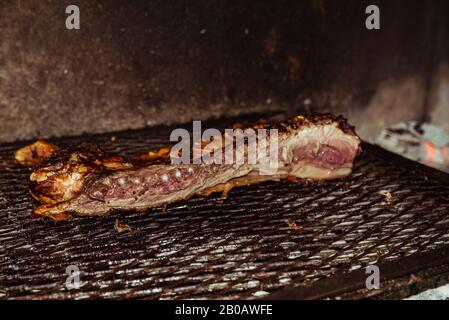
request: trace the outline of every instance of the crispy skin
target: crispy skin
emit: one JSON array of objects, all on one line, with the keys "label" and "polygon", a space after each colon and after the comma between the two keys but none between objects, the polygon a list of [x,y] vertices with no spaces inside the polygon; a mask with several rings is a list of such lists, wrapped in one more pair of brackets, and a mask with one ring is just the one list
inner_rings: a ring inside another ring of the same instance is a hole
[{"label": "crispy skin", "polygon": [[97,147],[90,144],[82,144],[72,149],[63,151],[53,156],[46,160],[37,168],[33,172],[30,177],[30,192],[34,198],[45,204],[53,204],[58,203],[72,199],[80,193],[85,182],[95,174],[101,173],[106,170],[117,170],[131,168],[132,165],[119,156],[109,156]]},{"label": "crispy skin", "polygon": [[335,124],[340,130],[346,134],[356,136],[355,130],[354,126],[349,125],[346,119],[341,115],[336,117],[329,113],[324,114],[310,115],[298,115],[288,120],[284,121],[266,121],[262,119],[257,122],[250,127],[253,128],[278,129],[280,134],[291,134],[291,133],[306,127],[318,126]]},{"label": "crispy skin", "polygon": [[33,167],[38,165],[42,163],[46,159],[56,153],[60,151],[60,148],[52,144],[46,142],[42,140],[39,140],[34,143],[26,146],[16,151],[15,156],[16,161],[20,163],[21,165],[29,167]]},{"label": "crispy skin", "polygon": [[[260,121],[246,128],[263,129],[277,129],[279,137],[279,158],[277,171],[272,174],[260,174],[261,166],[249,164],[229,165],[216,165],[170,164],[170,148],[163,148],[158,151],[136,156],[131,163],[118,156],[109,156],[93,145],[83,145],[63,152],[50,158],[35,170],[31,176],[30,190],[33,196],[44,204],[33,212],[33,216],[43,216],[58,220],[70,219],[73,214],[80,216],[104,216],[115,210],[143,211],[149,208],[161,206],[200,194],[206,196],[214,192],[222,192],[225,197],[233,187],[253,184],[265,181],[296,181],[336,179],[350,174],[354,158],[360,151],[360,141],[353,129],[342,116],[336,118],[327,114],[312,116],[297,116],[287,121],[275,122]],[[200,141],[193,146],[203,150],[207,145]],[[248,149],[244,149],[244,155],[248,155]],[[238,129],[246,127],[239,124]],[[221,141],[226,141],[223,134]]]}]

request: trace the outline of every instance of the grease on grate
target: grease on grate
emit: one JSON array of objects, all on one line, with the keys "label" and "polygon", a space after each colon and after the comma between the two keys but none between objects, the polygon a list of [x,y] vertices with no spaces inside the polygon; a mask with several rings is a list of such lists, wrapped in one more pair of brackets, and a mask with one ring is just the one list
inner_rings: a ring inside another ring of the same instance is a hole
[{"label": "grease on grate", "polygon": [[132,232],[133,230],[130,225],[120,222],[120,220],[118,219],[116,219],[114,225],[114,229],[117,233],[121,234],[120,233]]}]

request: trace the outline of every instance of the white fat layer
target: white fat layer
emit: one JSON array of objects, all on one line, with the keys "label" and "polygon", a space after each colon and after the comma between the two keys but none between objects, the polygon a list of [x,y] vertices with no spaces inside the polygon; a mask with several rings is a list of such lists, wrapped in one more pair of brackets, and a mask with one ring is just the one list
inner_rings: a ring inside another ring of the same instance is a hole
[{"label": "white fat layer", "polygon": [[289,175],[304,179],[316,179],[321,180],[334,179],[347,176],[351,173],[352,169],[350,168],[326,169],[316,167],[308,164],[301,165],[296,171],[290,172]]}]

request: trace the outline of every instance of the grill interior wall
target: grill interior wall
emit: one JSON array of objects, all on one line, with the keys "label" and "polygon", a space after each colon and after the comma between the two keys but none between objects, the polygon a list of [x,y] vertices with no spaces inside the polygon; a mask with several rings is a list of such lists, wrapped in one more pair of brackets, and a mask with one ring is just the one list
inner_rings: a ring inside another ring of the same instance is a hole
[{"label": "grill interior wall", "polygon": [[2,1],[0,8],[0,79],[0,141],[13,141],[30,138],[69,135],[85,132],[103,132],[159,124],[178,123],[224,115],[230,116],[257,111],[314,109],[346,114],[357,127],[363,138],[369,139],[381,129],[400,121],[426,118],[449,129],[447,88],[449,74],[446,64],[448,53],[446,44],[448,3],[444,0],[426,2],[405,0],[376,2],[381,11],[381,30],[369,31],[365,29],[365,9],[369,1],[302,0],[262,1],[255,3],[236,1],[202,1],[169,3],[157,0],[130,3],[117,0],[107,1],[77,1],[81,11],[81,30],[65,30],[65,8],[71,1],[56,1],[23,0],[19,1]]}]

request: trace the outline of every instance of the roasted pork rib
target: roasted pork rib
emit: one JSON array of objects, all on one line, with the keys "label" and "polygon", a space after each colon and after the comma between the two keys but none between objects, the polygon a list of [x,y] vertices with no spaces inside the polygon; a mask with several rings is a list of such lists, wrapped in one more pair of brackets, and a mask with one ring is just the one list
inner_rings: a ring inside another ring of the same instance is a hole
[{"label": "roasted pork rib", "polygon": [[[251,127],[257,129],[277,129],[278,141],[276,170],[269,174],[261,174],[261,164],[170,164],[169,153],[170,149],[166,148],[135,161],[128,161],[118,156],[109,156],[96,147],[89,145],[82,145],[70,150],[59,151],[56,147],[46,144],[39,146],[54,150],[56,154],[42,162],[31,174],[30,193],[43,204],[34,210],[33,215],[49,217],[59,221],[69,219],[72,215],[83,216],[106,216],[113,210],[125,210],[142,211],[149,208],[161,206],[197,195],[208,195],[213,192],[222,192],[226,194],[232,187],[257,183],[269,180],[321,180],[334,179],[348,176],[351,172],[354,159],[360,150],[360,141],[353,129],[342,117],[334,117],[330,115],[298,116],[286,121],[276,122],[258,122]],[[22,162],[26,162],[23,156],[32,145],[17,152],[22,156]],[[34,154],[48,154],[48,152],[34,152]],[[244,149],[246,157],[249,149]]]}]

